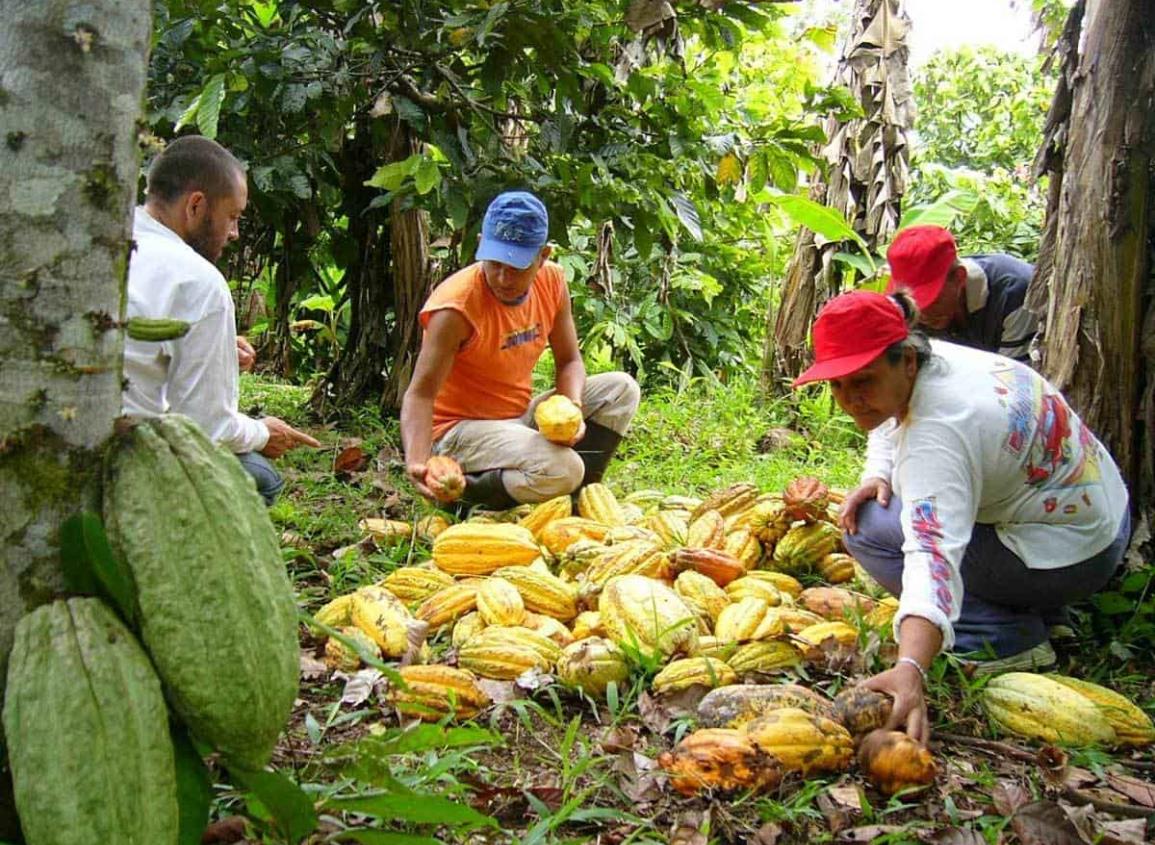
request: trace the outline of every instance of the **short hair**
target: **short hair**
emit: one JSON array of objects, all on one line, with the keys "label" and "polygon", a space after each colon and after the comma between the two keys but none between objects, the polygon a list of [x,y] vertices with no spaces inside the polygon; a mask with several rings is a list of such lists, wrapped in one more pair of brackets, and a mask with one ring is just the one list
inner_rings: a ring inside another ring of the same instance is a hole
[{"label": "short hair", "polygon": [[243,164],[225,148],[213,140],[197,135],[187,135],[172,141],[150,164],[147,179],[147,198],[168,204],[191,192],[200,191],[213,200],[232,194],[239,178],[243,178],[245,171]]}]

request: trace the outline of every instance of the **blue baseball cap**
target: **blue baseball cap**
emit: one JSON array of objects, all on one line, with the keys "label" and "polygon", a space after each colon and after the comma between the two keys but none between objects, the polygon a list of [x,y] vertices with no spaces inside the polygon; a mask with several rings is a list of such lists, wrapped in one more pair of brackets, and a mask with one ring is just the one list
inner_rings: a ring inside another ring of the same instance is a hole
[{"label": "blue baseball cap", "polygon": [[488,206],[483,222],[481,239],[476,255],[476,260],[489,260],[507,264],[518,269],[525,269],[531,265],[548,239],[548,213],[543,203],[533,194],[526,192],[508,192],[498,195]]}]

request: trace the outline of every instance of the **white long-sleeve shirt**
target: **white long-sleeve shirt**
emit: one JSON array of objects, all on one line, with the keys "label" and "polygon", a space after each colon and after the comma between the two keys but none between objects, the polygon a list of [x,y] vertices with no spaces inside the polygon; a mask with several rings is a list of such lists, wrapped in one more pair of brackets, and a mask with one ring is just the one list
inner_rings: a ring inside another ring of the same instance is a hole
[{"label": "white long-sleeve shirt", "polygon": [[1062,395],[1031,368],[1001,356],[941,341],[932,341],[933,359],[919,371],[905,419],[884,424],[870,433],[863,478],[885,478],[902,501],[904,571],[900,606],[894,622],[896,638],[903,618],[913,615],[928,619],[942,630],[944,651],[954,643],[952,623],[958,619],[963,593],[960,566],[975,523],[994,525],[1000,541],[1032,569],[1060,568],[1083,561],[1104,550],[1114,541],[1128,504],[1128,494],[1119,471],[1107,450],[1069,407]]},{"label": "white long-sleeve shirt", "polygon": [[264,424],[239,412],[239,375],[233,301],[222,273],[176,234],[139,207],[135,211],[133,234],[136,247],[129,259],[127,317],[172,318],[187,321],[191,327],[185,337],[155,344],[125,339],[124,372],[128,384],[123,396],[123,413],[136,416],[155,416],[171,412],[184,414],[196,421],[211,439],[236,453],[258,451],[266,445],[269,434]]}]

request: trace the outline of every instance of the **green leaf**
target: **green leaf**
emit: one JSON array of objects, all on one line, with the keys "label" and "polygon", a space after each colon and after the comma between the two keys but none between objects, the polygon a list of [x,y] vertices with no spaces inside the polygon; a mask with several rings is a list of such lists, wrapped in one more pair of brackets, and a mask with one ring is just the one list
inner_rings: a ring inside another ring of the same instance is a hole
[{"label": "green leaf", "polygon": [[1104,592],[1092,596],[1092,601],[1100,612],[1110,615],[1131,613],[1135,608],[1135,601],[1117,592]]},{"label": "green leaf", "polygon": [[260,2],[260,0],[248,0],[249,5],[255,14],[259,23],[263,27],[268,28],[278,15],[277,2]]},{"label": "green leaf", "polygon": [[220,112],[226,94],[226,74],[218,74],[211,77],[199,97],[200,105],[196,115],[197,126],[205,137],[215,139],[217,135]]},{"label": "green leaf", "polygon": [[860,254],[841,251],[834,253],[833,260],[834,260],[852,267],[864,278],[869,278],[875,273],[877,268],[874,262]]},{"label": "green leaf", "polygon": [[461,825],[499,827],[497,821],[491,817],[480,813],[470,807],[436,795],[382,795],[328,800],[325,804],[325,810],[340,812],[354,812],[394,821],[401,821],[418,824]]},{"label": "green leaf", "polygon": [[865,254],[869,251],[867,244],[836,210],[799,195],[784,195],[770,198],[772,202],[780,207],[798,224],[810,229],[829,241],[836,242],[849,240],[857,243]]},{"label": "green leaf", "polygon": [[172,734],[174,748],[179,816],[179,845],[199,845],[203,833],[208,822],[213,794],[211,777],[202,759],[192,744],[184,727],[174,722]]},{"label": "green leaf", "polygon": [[368,845],[443,845],[442,840],[427,837],[408,834],[373,830],[349,830],[340,835],[341,841],[353,841]]},{"label": "green leaf", "polygon": [[174,133],[195,121],[200,107],[201,99],[199,94],[193,98],[178,119],[174,126]]},{"label": "green leaf", "polygon": [[701,241],[703,237],[699,216],[695,205],[691,199],[681,193],[674,193],[672,199],[678,219],[695,240]]},{"label": "green leaf", "polygon": [[335,304],[332,296],[325,294],[319,294],[307,298],[299,302],[297,308],[307,310],[318,310],[330,313],[334,310]]},{"label": "green leaf", "polygon": [[229,771],[235,781],[245,790],[257,798],[272,816],[281,832],[294,843],[314,832],[318,822],[312,801],[296,783],[280,773],[271,771],[251,771],[229,766]]},{"label": "green leaf", "polygon": [[949,228],[960,215],[972,212],[981,199],[974,191],[955,189],[947,192],[934,202],[909,208],[903,213],[897,231],[916,225],[935,225]]},{"label": "green leaf", "polygon": [[416,170],[414,177],[415,186],[419,195],[426,195],[441,183],[441,171],[436,161],[428,158],[422,158]]},{"label": "green leaf", "polygon": [[69,588],[78,592],[100,594],[108,598],[131,628],[135,624],[136,606],[135,585],[128,567],[111,548],[100,517],[89,511],[82,511],[65,521],[61,528],[61,550],[62,564]]},{"label": "green leaf", "polygon": [[834,51],[837,35],[837,27],[833,24],[822,27],[810,27],[803,31],[802,38],[811,41],[823,51],[828,53]]},{"label": "green leaf", "polygon": [[365,182],[366,186],[380,188],[390,192],[397,192],[409,175],[404,162],[394,162],[379,167],[372,177]]},{"label": "green leaf", "polygon": [[384,736],[367,738],[362,742],[373,742],[377,753],[392,754],[410,753],[424,750],[485,745],[501,745],[505,742],[500,735],[482,728],[466,727],[447,728],[434,724],[422,724],[411,730],[399,731]]}]

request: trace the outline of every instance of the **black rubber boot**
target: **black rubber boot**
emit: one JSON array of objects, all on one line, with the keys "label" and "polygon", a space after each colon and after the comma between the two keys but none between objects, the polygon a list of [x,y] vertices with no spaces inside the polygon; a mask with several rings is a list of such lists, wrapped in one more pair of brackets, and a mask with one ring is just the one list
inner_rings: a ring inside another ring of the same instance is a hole
[{"label": "black rubber boot", "polygon": [[608,465],[622,439],[622,435],[611,429],[587,420],[585,436],[573,448],[577,451],[584,465],[585,470],[581,486],[601,481]]},{"label": "black rubber boot", "polygon": [[507,510],[518,504],[510,495],[502,483],[502,469],[492,469],[476,473],[465,473],[466,485],[465,490],[458,504],[466,509],[479,506],[491,510]]}]

